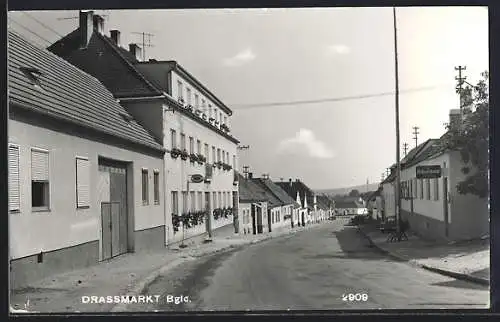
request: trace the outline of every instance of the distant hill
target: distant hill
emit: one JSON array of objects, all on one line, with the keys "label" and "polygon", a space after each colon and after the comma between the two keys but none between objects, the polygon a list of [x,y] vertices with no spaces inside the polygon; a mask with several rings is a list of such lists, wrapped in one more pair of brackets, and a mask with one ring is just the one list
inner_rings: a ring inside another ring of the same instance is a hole
[{"label": "distant hill", "polygon": [[379,183],[374,183],[372,184],[355,186],[343,188],[329,189],[322,189],[314,190],[316,193],[321,194],[325,194],[330,196],[341,195],[346,195],[350,192],[355,189],[359,191],[361,193],[365,193],[369,191],[374,191],[378,189],[379,185]]}]

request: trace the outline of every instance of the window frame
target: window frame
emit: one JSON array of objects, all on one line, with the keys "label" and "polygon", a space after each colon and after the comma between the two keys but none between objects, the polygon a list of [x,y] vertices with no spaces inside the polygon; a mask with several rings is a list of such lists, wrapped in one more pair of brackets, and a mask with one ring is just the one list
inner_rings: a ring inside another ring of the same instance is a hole
[{"label": "window frame", "polygon": [[[51,212],[51,190],[50,177],[51,171],[50,152],[49,150],[35,147],[30,147],[30,156],[31,160],[30,163],[30,167],[31,199],[31,212]],[[33,152],[37,152],[46,153],[48,158],[48,180],[33,180],[33,176],[32,172],[33,168]],[[33,207],[33,183],[35,182],[44,184],[44,189],[46,189],[46,195],[46,199],[47,206],[41,206]]]},{"label": "window frame", "polygon": [[[142,205],[145,206],[149,205],[149,170],[146,168],[142,168],[141,171],[141,191],[142,201]],[[146,182],[143,181],[146,179]]]},{"label": "window frame", "polygon": [[187,150],[186,147],[187,149],[186,144],[186,137],[185,133],[181,133],[181,143],[180,141],[181,146],[181,150]]},{"label": "window frame", "polygon": [[177,148],[177,133],[175,129],[171,129],[170,132],[171,130],[171,149],[173,149]]},{"label": "window frame", "polygon": [[434,181],[434,201],[439,201],[440,196],[439,187],[440,187],[439,182],[439,178],[435,178]]},{"label": "window frame", "polygon": [[172,210],[172,214],[179,215],[179,196],[178,191],[171,191]]},{"label": "window frame", "polygon": [[[76,208],[79,209],[89,209],[90,207],[91,199],[90,194],[91,190],[90,185],[90,161],[88,157],[79,156],[75,156],[75,164],[76,170],[75,168],[76,179],[75,185],[76,193]],[[79,206],[79,200],[78,195],[79,197],[78,188],[78,160],[80,160],[88,162],[88,172],[89,170],[88,177],[88,195],[89,193],[88,200],[88,204],[83,206]]]},{"label": "window frame", "polygon": [[161,201],[160,195],[160,172],[158,169],[154,169],[153,172],[153,190],[154,194],[153,198],[155,206],[156,205],[160,205]]},{"label": "window frame", "polygon": [[[11,188],[12,187],[8,186],[8,200],[9,204],[8,208],[9,213],[20,213],[21,211],[21,185],[20,183],[21,179],[21,175],[20,171],[21,169],[20,165],[21,151],[21,146],[18,144],[8,142],[8,169],[9,170],[11,160],[10,159],[10,148],[13,147],[17,149],[17,181],[16,179],[17,191],[18,194],[17,199],[17,208],[15,208],[11,209],[12,204],[10,203],[11,195]],[[11,173],[8,170],[8,184],[9,186],[11,183],[11,176],[10,178]]]}]

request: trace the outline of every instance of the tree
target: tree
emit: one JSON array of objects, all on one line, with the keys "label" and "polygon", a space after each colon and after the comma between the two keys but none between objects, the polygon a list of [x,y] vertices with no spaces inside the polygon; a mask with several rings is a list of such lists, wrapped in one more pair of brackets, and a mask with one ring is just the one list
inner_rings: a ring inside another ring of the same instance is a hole
[{"label": "tree", "polygon": [[444,147],[454,150],[459,151],[464,165],[461,170],[466,177],[465,179],[457,184],[457,189],[460,194],[471,194],[483,198],[487,197],[489,193],[488,175],[489,129],[489,103],[488,82],[489,76],[487,71],[480,74],[482,78],[474,87],[468,85],[463,91],[464,99],[464,105],[468,105],[472,106],[472,110],[464,115],[464,119],[461,127],[453,128],[448,125],[448,134]]},{"label": "tree", "polygon": [[354,189],[349,193],[349,197],[358,197],[360,196],[360,192],[356,189]]}]

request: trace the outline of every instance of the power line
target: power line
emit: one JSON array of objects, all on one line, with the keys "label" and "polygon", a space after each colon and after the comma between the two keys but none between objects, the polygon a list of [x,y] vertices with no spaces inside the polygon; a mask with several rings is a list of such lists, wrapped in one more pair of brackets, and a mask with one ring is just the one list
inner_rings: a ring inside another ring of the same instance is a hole
[{"label": "power line", "polygon": [[[342,101],[363,99],[376,97],[389,96],[395,95],[395,92],[380,92],[382,93],[368,94],[362,95],[350,96],[312,100],[295,101],[283,102],[263,103],[259,104],[230,104],[234,109],[255,108],[263,107],[280,106],[295,105],[312,104],[330,102],[335,102]],[[400,91],[400,92],[407,92],[405,93],[421,91],[432,90],[445,85],[436,86],[438,85],[418,88],[409,89]]]},{"label": "power line", "polygon": [[62,35],[56,31],[39,20],[33,16],[27,13],[28,12],[22,12],[27,16],[31,18],[31,19],[37,22],[44,27],[49,30],[53,32],[57,35],[62,38],[64,36]]},{"label": "power line", "polygon": [[35,32],[16,21],[11,18],[10,17],[10,21],[14,23],[27,31],[34,35],[43,40],[48,44],[52,44],[50,43],[52,42],[39,35]]}]

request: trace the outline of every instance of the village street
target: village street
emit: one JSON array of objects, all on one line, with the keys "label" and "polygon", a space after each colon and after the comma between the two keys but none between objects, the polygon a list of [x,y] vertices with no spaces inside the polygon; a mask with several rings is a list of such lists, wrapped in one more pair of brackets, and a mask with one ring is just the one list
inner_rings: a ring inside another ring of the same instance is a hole
[{"label": "village street", "polygon": [[[128,311],[238,310],[363,309],[415,309],[448,308],[452,309],[483,308],[488,307],[489,297],[488,287],[447,277],[413,267],[404,262],[398,262],[370,247],[366,239],[359,234],[355,227],[346,227],[343,222],[335,221],[318,228],[200,259],[178,267],[155,280],[145,291],[145,295],[162,295],[158,304],[129,304]],[[169,296],[189,298],[189,303],[166,303]],[[360,294],[350,298],[348,294]]]}]

